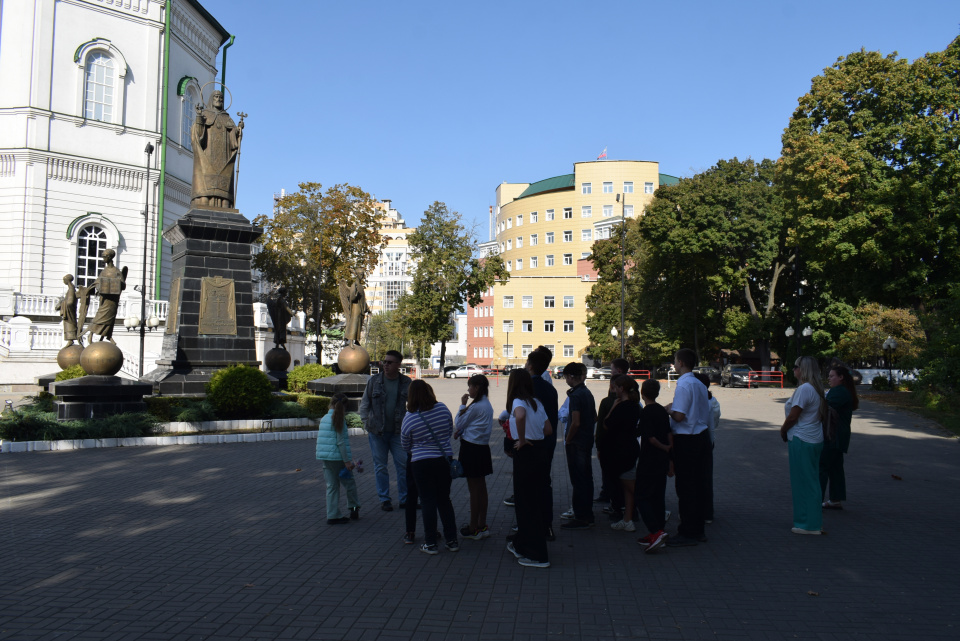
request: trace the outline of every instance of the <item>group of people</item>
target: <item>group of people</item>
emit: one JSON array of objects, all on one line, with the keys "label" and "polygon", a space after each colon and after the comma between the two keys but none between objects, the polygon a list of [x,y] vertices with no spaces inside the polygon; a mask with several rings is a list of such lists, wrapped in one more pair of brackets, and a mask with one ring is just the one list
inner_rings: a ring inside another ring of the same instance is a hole
[{"label": "group of people", "polygon": [[[506,406],[498,419],[504,430],[504,451],[513,461],[513,495],[503,502],[515,507],[516,524],[508,538],[507,549],[525,567],[550,567],[547,542],[555,540],[552,465],[558,438],[562,438],[572,492],[572,508],[560,515],[562,530],[586,529],[595,526],[594,503],[606,503],[612,530],[635,532],[638,517],[649,533],[637,539],[647,553],[664,547],[694,546],[706,541],[705,525],[713,520],[713,449],[721,408],[709,390],[710,380],[692,371],[698,362],[694,350],[680,349],[673,365],[680,374],[672,402],[663,407],[657,401],[661,384],[649,379],[640,386],[627,373],[627,361],[615,359],[608,396],[597,405],[585,382],[586,366],[569,362],[562,371],[567,388],[562,406],[548,370],[553,353],[543,345],[530,353],[524,368],[510,371]],[[381,361],[382,371],[368,380],[359,409],[370,443],[381,510],[392,511],[387,456],[393,455],[400,509],[405,510],[406,524],[403,543],[415,544],[418,509],[422,516],[424,540],[419,549],[426,554],[438,554],[441,542],[448,551],[458,551],[460,538],[479,540],[491,536],[487,518],[489,500],[485,478],[493,472],[490,444],[494,422],[487,377],[472,375],[455,414],[437,399],[430,384],[400,374],[401,353],[390,350]],[[794,503],[794,533],[820,534],[822,509],[840,509],[845,498],[843,458],[849,443],[851,413],[858,404],[850,373],[840,365],[830,369],[830,392],[824,395],[815,358],[803,357],[794,368],[800,385],[788,402],[781,434],[789,444],[790,472]],[[323,460],[327,492],[327,523],[333,525],[359,518],[359,506],[344,418],[347,398],[337,394],[319,426],[317,458]],[[450,494],[454,456],[451,440],[460,440],[459,461],[470,495],[470,520],[458,530]],[[664,528],[671,513],[665,509],[666,484],[669,476],[675,477],[679,519],[676,535],[668,536]],[[592,450],[595,444],[601,469],[601,495],[593,499]],[[838,435],[824,446],[822,421],[832,415]],[[346,489],[349,516],[339,512],[340,484]]]}]

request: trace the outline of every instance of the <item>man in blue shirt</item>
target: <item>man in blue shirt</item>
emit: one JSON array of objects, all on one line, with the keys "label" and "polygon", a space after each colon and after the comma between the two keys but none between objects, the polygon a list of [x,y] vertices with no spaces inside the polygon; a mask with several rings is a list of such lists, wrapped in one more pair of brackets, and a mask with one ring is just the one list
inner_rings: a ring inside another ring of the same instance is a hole
[{"label": "man in blue shirt", "polygon": [[368,379],[359,408],[359,414],[367,431],[374,465],[376,487],[382,511],[393,511],[393,506],[390,499],[390,487],[388,467],[388,456],[392,454],[396,471],[400,508],[404,509],[407,499],[407,480],[406,476],[407,456],[401,445],[400,430],[403,418],[406,412],[407,394],[411,379],[400,373],[401,355],[398,351],[390,350],[384,356],[382,362],[383,370]]},{"label": "man in blue shirt", "polygon": [[584,384],[586,376],[586,368],[582,363],[570,362],[564,368],[563,373],[566,383],[570,388],[567,393],[569,401],[569,422],[564,439],[568,468],[572,489],[572,498],[574,518],[566,521],[560,526],[564,529],[585,529],[594,526],[594,517],[592,509],[594,487],[592,475],[592,452],[597,414],[594,397]]}]

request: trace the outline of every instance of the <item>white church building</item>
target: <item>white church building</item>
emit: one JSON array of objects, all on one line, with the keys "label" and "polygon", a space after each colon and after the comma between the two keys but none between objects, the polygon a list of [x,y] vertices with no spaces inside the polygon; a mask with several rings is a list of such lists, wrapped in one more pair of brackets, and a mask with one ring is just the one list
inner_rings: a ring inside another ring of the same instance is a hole
[{"label": "white church building", "polygon": [[[63,275],[73,274],[77,286],[90,284],[104,266],[98,257],[103,249],[115,249],[117,267],[130,269],[114,336],[125,355],[124,374],[135,375],[139,364],[139,334],[122,330],[121,323],[139,321],[142,282],[149,303],[146,317],[163,324],[170,281],[170,247],[160,234],[189,210],[193,158],[189,132],[197,104],[214,90],[218,58],[234,40],[228,31],[195,0],[3,0],[0,4],[0,225],[0,385],[32,382],[34,376],[57,370],[52,358],[64,343],[55,304],[64,291]],[[160,349],[160,332],[151,332],[147,354],[155,359]]]}]

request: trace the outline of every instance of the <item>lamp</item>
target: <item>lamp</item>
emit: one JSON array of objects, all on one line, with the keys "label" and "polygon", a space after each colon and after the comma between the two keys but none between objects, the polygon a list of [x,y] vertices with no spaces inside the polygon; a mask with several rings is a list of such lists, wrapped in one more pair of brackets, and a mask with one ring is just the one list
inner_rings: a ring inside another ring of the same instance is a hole
[{"label": "lamp", "polygon": [[616,327],[612,327],[612,328],[610,332],[611,336],[615,338],[617,337],[619,332],[618,331]]},{"label": "lamp", "polygon": [[[141,307],[140,318],[146,317],[146,300],[147,292],[146,288],[147,270],[147,246],[149,230],[150,213],[149,211],[150,193],[152,189],[152,184],[150,178],[151,158],[156,148],[148,141],[143,151],[147,155],[146,166],[146,182],[144,216],[144,228],[142,274],[142,281],[140,293],[141,297]],[[145,334],[145,325],[140,326],[140,341],[138,377],[143,377]],[[136,319],[136,323],[140,325],[140,319]]]},{"label": "lamp", "polygon": [[627,336],[632,338],[634,336],[635,332],[633,327],[632,326],[628,328],[627,332]]},{"label": "lamp", "polygon": [[893,382],[892,375],[892,354],[898,348],[898,343],[892,336],[888,336],[882,346],[885,353],[888,367],[888,380],[892,386]]},{"label": "lamp", "polygon": [[802,334],[805,338],[809,338],[813,334],[813,330],[808,326],[803,329]]},{"label": "lamp", "polygon": [[795,331],[792,326],[789,326],[785,331],[785,336],[789,338],[793,336],[795,333]]}]

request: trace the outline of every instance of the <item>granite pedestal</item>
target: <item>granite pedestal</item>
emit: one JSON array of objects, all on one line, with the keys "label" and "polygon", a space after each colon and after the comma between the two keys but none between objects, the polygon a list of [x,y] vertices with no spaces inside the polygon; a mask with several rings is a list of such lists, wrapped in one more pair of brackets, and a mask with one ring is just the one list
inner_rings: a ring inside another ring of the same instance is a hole
[{"label": "granite pedestal", "polygon": [[349,399],[347,412],[358,412],[360,401],[370,376],[366,374],[339,374],[334,376],[309,381],[306,386],[317,395],[331,396],[339,392],[345,394]]},{"label": "granite pedestal", "polygon": [[50,392],[57,397],[54,403],[59,421],[102,417],[125,413],[146,412],[148,408],[142,397],[152,393],[152,384],[124,379],[117,376],[103,376],[90,375],[49,384]]},{"label": "granite pedestal", "polygon": [[218,370],[236,364],[260,367],[256,355],[251,268],[251,244],[262,235],[263,229],[250,223],[238,210],[194,207],[163,233],[172,246],[172,275],[168,317],[160,357],[155,370],[144,376],[142,380],[151,384],[156,392],[163,395],[202,395],[212,374]]}]

